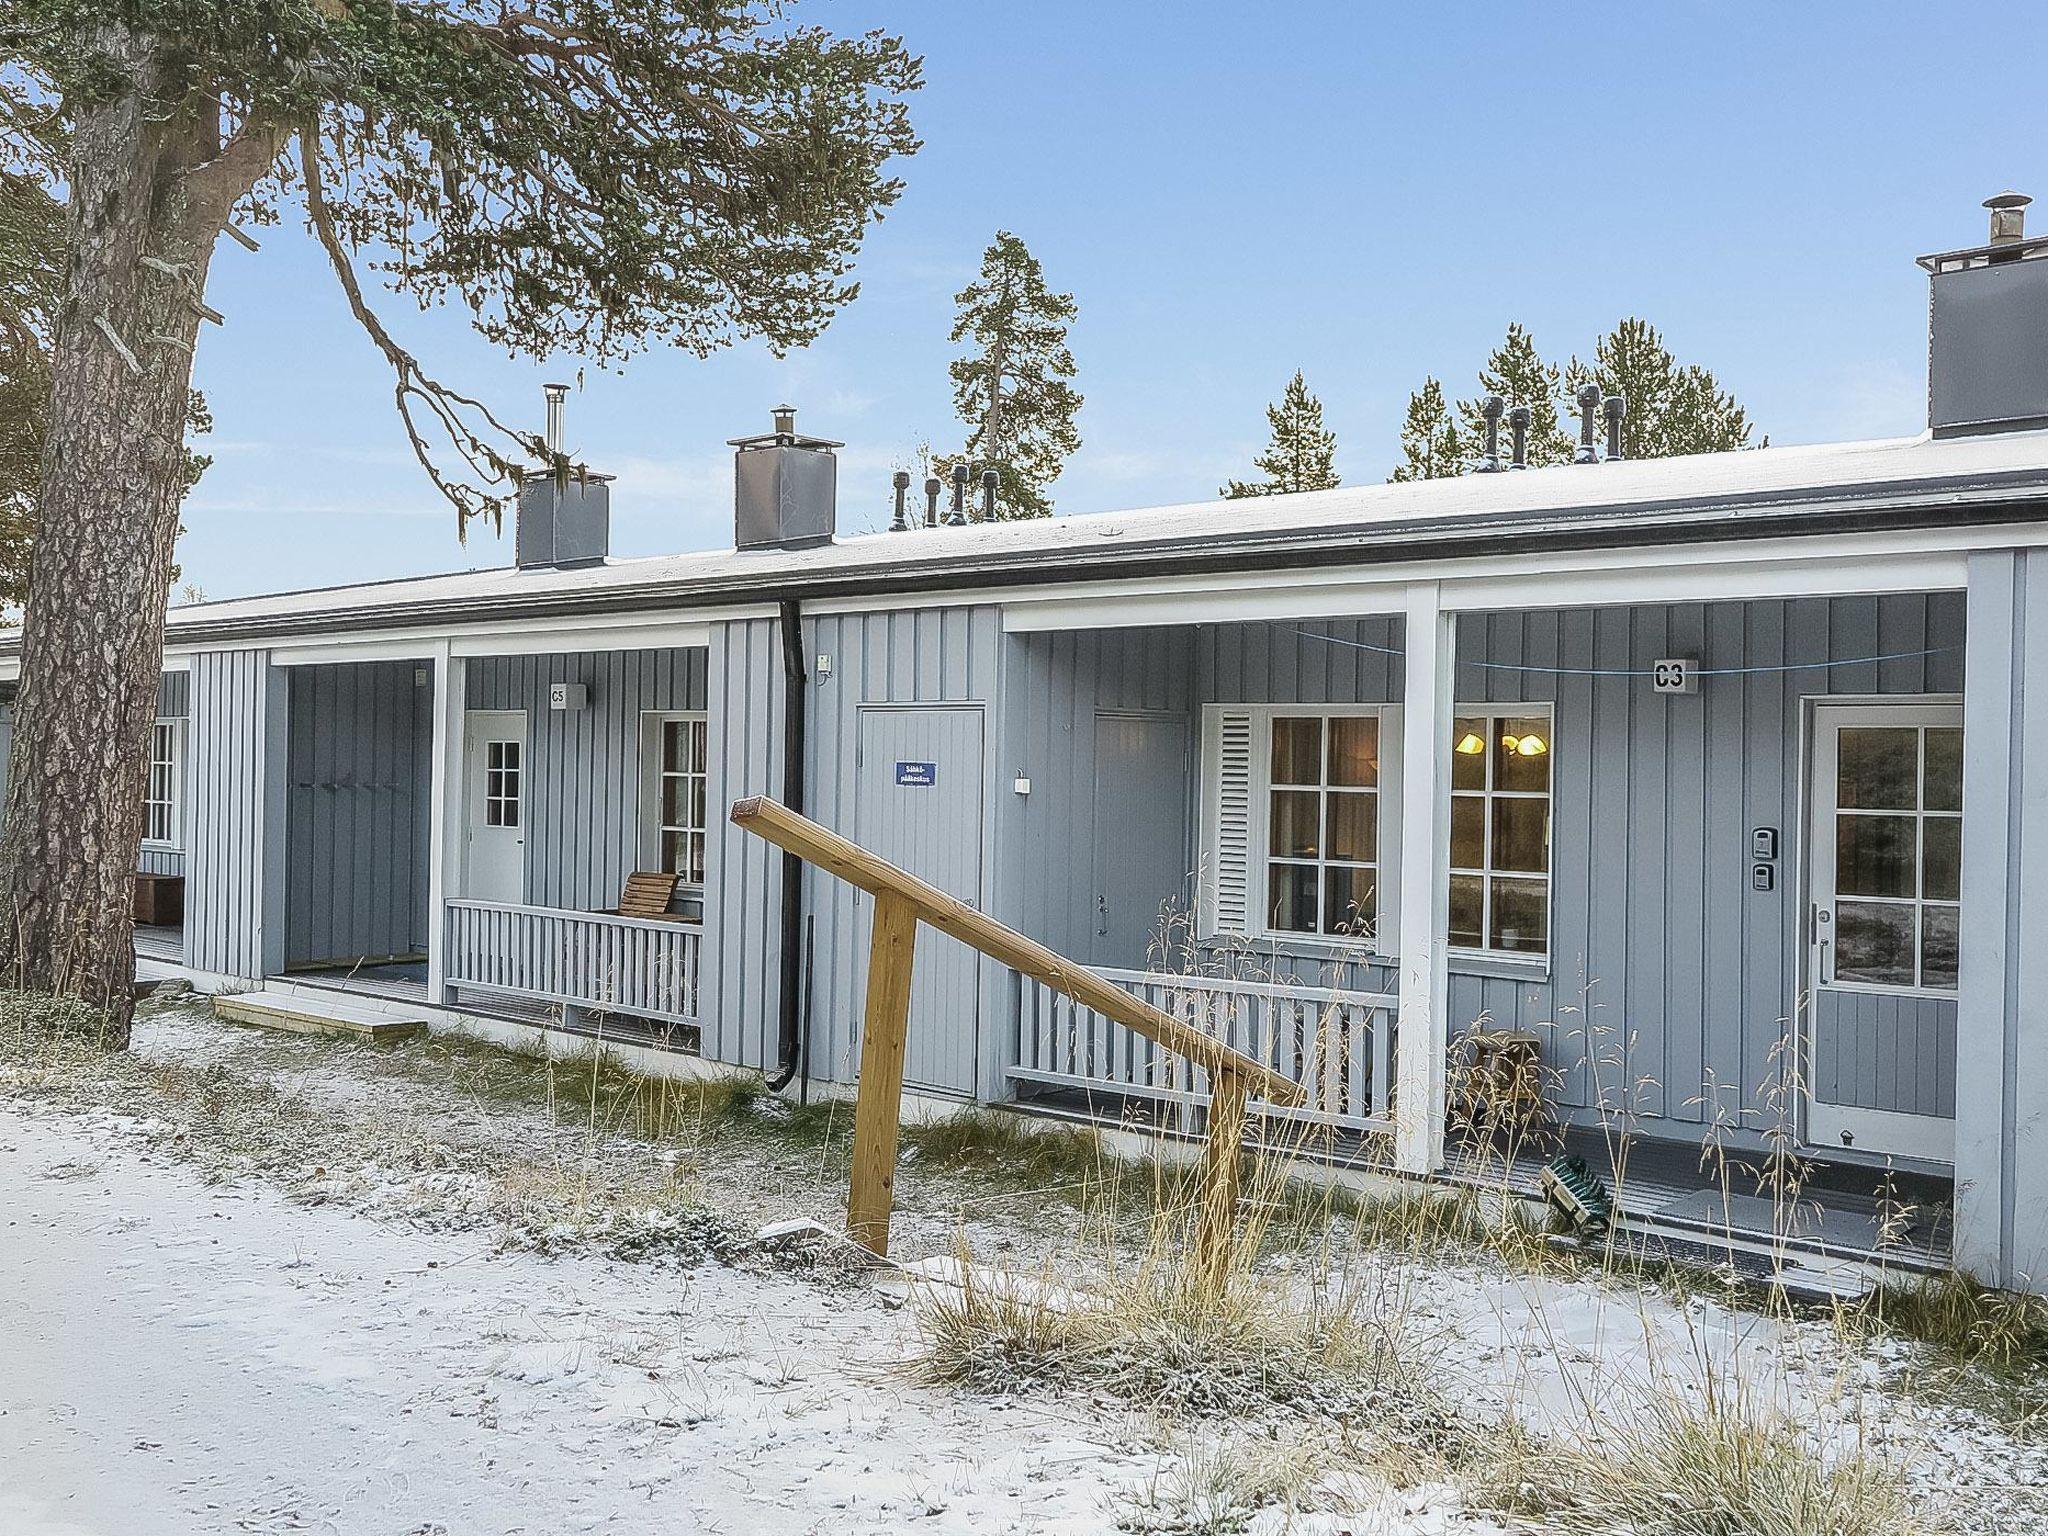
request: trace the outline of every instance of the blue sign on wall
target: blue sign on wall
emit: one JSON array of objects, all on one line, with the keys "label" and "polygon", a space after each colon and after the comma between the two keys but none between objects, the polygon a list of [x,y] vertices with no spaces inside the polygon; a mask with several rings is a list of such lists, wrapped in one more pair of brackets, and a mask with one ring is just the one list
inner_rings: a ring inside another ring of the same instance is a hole
[{"label": "blue sign on wall", "polygon": [[895,764],[895,784],[900,787],[934,787],[936,779],[936,764],[931,762],[898,760]]}]

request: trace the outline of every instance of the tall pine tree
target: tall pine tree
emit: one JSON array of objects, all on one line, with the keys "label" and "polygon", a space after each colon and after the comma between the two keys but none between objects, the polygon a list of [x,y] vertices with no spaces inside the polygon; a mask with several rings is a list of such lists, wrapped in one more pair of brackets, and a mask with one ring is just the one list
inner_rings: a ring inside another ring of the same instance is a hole
[{"label": "tall pine tree", "polygon": [[970,351],[949,364],[957,414],[969,430],[964,454],[939,459],[942,478],[961,457],[978,470],[994,468],[1000,476],[996,513],[1004,520],[1049,516],[1053,508],[1048,490],[1080,443],[1075,419],[1083,398],[1071,385],[1077,367],[1065,339],[1078,310],[1072,295],[1048,291],[1040,263],[1016,235],[1003,230],[985,252],[979,277],[956,296],[957,312],[949,340],[971,343]]},{"label": "tall pine tree", "polygon": [[1424,386],[1410,397],[1401,435],[1402,462],[1389,478],[1393,483],[1452,477],[1466,473],[1469,443],[1446,401],[1441,384],[1432,376],[1426,379]]},{"label": "tall pine tree", "polygon": [[1583,382],[1592,381],[1604,395],[1621,394],[1626,400],[1622,442],[1623,453],[1630,458],[1655,458],[1746,448],[1753,428],[1744,410],[1709,370],[1695,365],[1679,366],[1654,326],[1633,317],[1623,320],[1597,343],[1591,366],[1574,359],[1566,374],[1566,388],[1573,393]]},{"label": "tall pine tree", "polygon": [[1306,390],[1303,374],[1298,370],[1285,388],[1281,402],[1266,409],[1272,435],[1268,448],[1254,458],[1254,466],[1268,477],[1260,482],[1231,481],[1219,491],[1225,497],[1238,498],[1337,488],[1340,482],[1334,468],[1334,433],[1324,427],[1321,401]]},{"label": "tall pine tree", "polygon": [[[1475,398],[1459,401],[1458,412],[1464,435],[1476,441],[1484,436],[1482,408],[1486,394],[1500,394],[1509,407],[1528,406],[1533,414],[1528,437],[1527,462],[1531,467],[1570,462],[1576,447],[1572,435],[1563,428],[1560,411],[1562,370],[1543,361],[1528,330],[1518,323],[1510,325],[1503,344],[1494,351],[1478,375],[1479,393]],[[1509,451],[1504,440],[1502,451],[1504,459]]]}]

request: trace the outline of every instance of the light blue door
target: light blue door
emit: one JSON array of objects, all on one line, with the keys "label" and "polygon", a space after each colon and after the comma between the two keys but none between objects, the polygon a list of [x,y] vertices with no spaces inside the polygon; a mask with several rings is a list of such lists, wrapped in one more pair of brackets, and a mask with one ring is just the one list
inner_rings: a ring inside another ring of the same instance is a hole
[{"label": "light blue door", "polygon": [[[984,791],[982,710],[958,707],[870,707],[860,710],[856,772],[856,839],[861,845],[954,896],[979,906],[981,897]],[[923,1091],[970,1096],[975,1092],[979,1031],[979,958],[971,949],[925,926],[917,934],[905,1069],[906,1083]],[[872,917],[872,900],[858,897],[860,953],[865,961]]]},{"label": "light blue door", "polygon": [[1189,787],[1189,725],[1186,717],[1101,711],[1096,718],[1093,941],[1089,958],[1097,967],[1158,969],[1174,957],[1169,953],[1187,934],[1171,932],[1175,915],[1185,917],[1191,893]]}]

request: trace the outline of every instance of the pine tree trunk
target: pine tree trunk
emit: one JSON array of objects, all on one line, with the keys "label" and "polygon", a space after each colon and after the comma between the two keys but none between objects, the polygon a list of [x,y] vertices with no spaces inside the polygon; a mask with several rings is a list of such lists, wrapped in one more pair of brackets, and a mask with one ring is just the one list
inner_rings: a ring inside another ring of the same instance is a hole
[{"label": "pine tree trunk", "polygon": [[132,895],[162,654],[167,591],[186,472],[185,436],[197,311],[214,240],[229,210],[193,197],[182,172],[214,152],[205,123],[162,109],[147,39],[122,37],[139,88],[80,116],[70,166],[69,270],[53,351],[50,427],[41,478],[40,526],[34,546],[0,857],[0,970],[16,987],[78,997],[106,1012],[108,1043],[125,1047],[133,1001]]}]

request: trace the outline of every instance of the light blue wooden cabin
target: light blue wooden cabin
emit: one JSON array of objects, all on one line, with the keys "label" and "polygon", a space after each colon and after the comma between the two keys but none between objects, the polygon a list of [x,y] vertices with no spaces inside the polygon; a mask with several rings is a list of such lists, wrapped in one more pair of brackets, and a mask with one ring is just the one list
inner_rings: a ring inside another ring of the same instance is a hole
[{"label": "light blue wooden cabin", "polygon": [[[834,450],[779,411],[773,432],[736,442],[735,548],[649,559],[609,559],[607,482],[538,474],[524,489],[511,568],[196,605],[172,612],[142,868],[186,876],[183,927],[138,933],[138,949],[210,986],[286,980],[506,1029],[591,1032],[766,1075],[788,1092],[843,1090],[856,1071],[867,914],[851,889],[809,871],[786,893],[783,857],[724,820],[733,799],[769,793],[1303,1078],[1333,1161],[1385,1147],[1410,1175],[1470,1177],[1473,1155],[1446,1104],[1469,1030],[1526,1033],[1546,1069],[1550,1112],[1595,1159],[1620,1128],[1636,1149],[1631,1214],[1670,1233],[1750,1244],[1769,1211],[1702,1188],[1700,1148],[1800,1150],[1821,1212],[1793,1242],[1808,1259],[1869,1252],[1892,1216],[1902,1263],[1957,1263],[2009,1286],[2048,1280],[2048,347],[2048,242],[2001,235],[1992,245],[1932,257],[1931,429],[1916,438],[1624,463],[1589,437],[1580,464],[1013,524],[979,521],[974,487],[907,501],[902,528],[840,532]],[[907,1077],[923,1096],[1196,1130],[1203,1088],[1106,1023],[928,936],[917,976]],[[634,870],[679,877],[667,917],[611,916]]]}]

